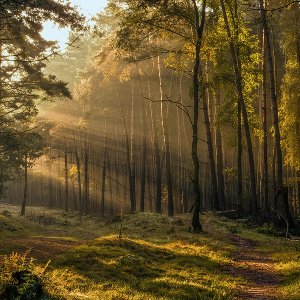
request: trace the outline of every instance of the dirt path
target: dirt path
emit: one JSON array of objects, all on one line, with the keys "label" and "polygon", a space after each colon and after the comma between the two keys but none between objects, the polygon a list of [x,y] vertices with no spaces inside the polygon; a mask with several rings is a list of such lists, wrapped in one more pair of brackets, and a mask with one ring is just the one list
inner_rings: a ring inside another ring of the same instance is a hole
[{"label": "dirt path", "polygon": [[79,242],[62,239],[39,237],[28,237],[24,238],[12,238],[6,239],[1,241],[1,248],[5,249],[6,255],[12,252],[16,252],[24,254],[26,253],[30,256],[36,259],[40,262],[46,261],[55,256],[63,253],[70,248],[75,247],[83,243],[84,241]]},{"label": "dirt path", "polygon": [[241,238],[233,234],[230,238],[237,247],[238,251],[234,256],[234,262],[227,271],[230,275],[234,276],[241,277],[247,281],[247,283],[240,286],[239,294],[237,295],[235,299],[255,299],[260,300],[269,299],[267,300],[276,299],[282,299],[279,295],[278,286],[283,279],[276,273],[274,266],[275,261],[264,253],[260,252],[255,249],[255,242]]}]

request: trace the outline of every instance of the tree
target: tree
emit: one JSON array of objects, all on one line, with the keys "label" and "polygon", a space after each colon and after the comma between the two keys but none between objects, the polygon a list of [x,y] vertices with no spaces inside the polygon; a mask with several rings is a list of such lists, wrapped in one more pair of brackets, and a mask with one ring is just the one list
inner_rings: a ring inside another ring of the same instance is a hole
[{"label": "tree", "polygon": [[[146,57],[156,56],[162,53],[176,53],[176,49],[166,49],[152,42],[166,34],[171,38],[177,39],[181,46],[188,44],[193,49],[190,53],[192,57],[193,96],[193,110],[192,117],[189,116],[192,128],[192,151],[193,173],[194,209],[192,221],[193,230],[198,233],[202,228],[199,219],[201,192],[200,194],[199,175],[198,138],[199,108],[199,103],[201,86],[200,81],[200,55],[202,39],[204,30],[205,18],[206,1],[204,0],[200,9],[198,4],[195,0],[183,2],[179,1],[150,1],[142,0],[138,1],[111,1],[110,5],[112,9],[120,19],[120,28],[117,33],[117,37],[116,46],[119,48],[132,54],[134,52],[136,57]],[[126,6],[126,11],[122,9],[124,3]],[[144,37],[149,37],[147,42]],[[189,31],[192,27],[192,32]]]},{"label": "tree", "polygon": [[247,145],[249,164],[250,177],[251,187],[251,210],[253,215],[256,215],[258,209],[256,189],[256,179],[254,159],[252,142],[249,124],[249,120],[246,106],[245,101],[243,89],[243,84],[242,71],[238,54],[237,48],[235,47],[230,27],[224,0],[220,0],[226,31],[228,36],[228,40],[230,48],[235,75],[235,79],[236,89],[238,97],[238,101],[240,105],[243,118]]},{"label": "tree", "polygon": [[[51,0],[40,1],[24,0],[8,1],[10,0],[1,0],[0,23],[0,123],[0,132],[1,136],[6,138],[0,138],[1,164],[12,162],[6,159],[3,150],[7,147],[3,144],[9,136],[22,135],[22,129],[24,124],[29,124],[32,118],[37,115],[38,110],[36,105],[38,101],[50,99],[54,97],[70,97],[70,93],[66,86],[66,83],[56,79],[54,75],[45,75],[43,70],[46,65],[47,59],[53,55],[57,49],[55,42],[47,41],[41,37],[41,33],[44,20],[52,20],[61,26],[70,26],[74,29],[81,30],[84,28],[82,24],[84,18],[78,14],[78,12],[68,4],[63,4],[59,2]],[[12,167],[6,166],[7,171]]]},{"label": "tree", "polygon": [[21,207],[21,216],[25,215],[25,211],[27,202],[28,188],[28,169],[34,165],[36,159],[40,157],[44,153],[44,149],[46,145],[47,137],[49,130],[49,126],[47,129],[47,124],[42,123],[37,125],[34,129],[29,129],[26,133],[21,136],[19,136],[19,140],[17,144],[18,149],[17,150],[20,156],[23,160],[21,166],[24,170],[24,192],[23,199]]}]

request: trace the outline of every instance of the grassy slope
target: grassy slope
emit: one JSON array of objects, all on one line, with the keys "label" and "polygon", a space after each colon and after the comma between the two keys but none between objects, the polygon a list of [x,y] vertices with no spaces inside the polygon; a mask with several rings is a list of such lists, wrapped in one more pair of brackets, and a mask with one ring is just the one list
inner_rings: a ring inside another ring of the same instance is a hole
[{"label": "grassy slope", "polygon": [[[39,251],[32,250],[31,255],[37,258],[37,273],[51,259],[45,278],[47,288],[50,293],[64,299],[232,299],[237,292],[240,285],[245,283],[245,278],[230,275],[226,271],[232,263],[232,258],[237,249],[231,239],[232,234],[255,241],[259,250],[276,259],[276,269],[279,274],[284,274],[286,279],[281,287],[282,297],[286,299],[299,299],[300,243],[268,236],[246,228],[243,223],[217,217],[209,213],[202,217],[205,233],[198,235],[187,233],[190,217],[186,215],[170,218],[160,215],[143,213],[127,216],[123,221],[122,239],[119,238],[120,222],[106,224],[102,219],[87,217],[81,218],[73,213],[67,215],[57,211],[45,211],[38,209],[28,209],[28,219],[17,217],[17,208],[1,206],[0,211],[9,210],[11,216],[0,215],[0,255],[8,254],[12,251],[24,252],[31,247],[26,241],[34,245],[34,241],[42,241],[42,245],[38,245]],[[50,240],[56,243],[46,244]]]}]

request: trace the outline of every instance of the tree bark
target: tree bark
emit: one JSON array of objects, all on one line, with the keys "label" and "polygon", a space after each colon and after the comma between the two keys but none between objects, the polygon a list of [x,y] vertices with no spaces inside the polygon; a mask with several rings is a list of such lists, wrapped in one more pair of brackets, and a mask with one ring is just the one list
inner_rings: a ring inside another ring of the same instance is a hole
[{"label": "tree bark", "polygon": [[89,152],[87,144],[87,141],[84,141],[84,210],[85,214],[88,214],[89,212]]},{"label": "tree bark", "polygon": [[[213,146],[213,142],[211,129],[211,125],[209,115],[209,109],[207,101],[208,100],[207,85],[207,81],[203,90],[203,95],[202,100],[204,116],[204,121],[205,125],[206,135],[208,150],[209,157],[210,171],[213,198],[212,205],[213,209],[218,210],[220,209],[220,206],[218,194],[218,188],[216,171],[214,153]],[[199,77],[202,78],[203,74],[202,69],[200,63],[199,70]]]},{"label": "tree bark", "polygon": [[27,202],[28,190],[28,160],[27,153],[25,153],[24,160],[25,161],[24,168],[24,188],[23,199],[21,209],[21,216],[23,216],[25,215],[25,211]]},{"label": "tree bark", "polygon": [[243,88],[241,72],[241,68],[239,64],[236,50],[233,41],[229,23],[225,6],[224,0],[220,0],[220,2],[223,14],[226,29],[228,37],[232,60],[234,68],[235,76],[235,81],[238,98],[238,100],[241,106],[242,116],[243,116],[245,133],[247,143],[247,147],[249,163],[250,180],[251,200],[250,207],[251,205],[251,213],[256,216],[257,212],[257,202],[256,185],[255,170],[253,150],[250,129],[249,125],[247,109],[245,104],[243,92]]},{"label": "tree bark", "polygon": [[262,57],[262,69],[263,73],[262,88],[262,112],[263,146],[263,185],[264,205],[264,209],[267,214],[271,213],[270,212],[269,201],[269,192],[268,183],[269,179],[268,164],[268,140],[267,135],[268,137],[267,118],[267,105],[266,82],[266,72],[265,49],[265,37],[263,32],[262,41],[263,41],[262,48],[262,53],[263,51]]},{"label": "tree bark", "polygon": [[132,98],[131,109],[131,129],[130,148],[130,167],[131,171],[130,186],[130,198],[131,208],[131,212],[135,212],[136,210],[136,184],[135,180],[136,180],[135,172],[136,168],[135,164],[134,155],[133,143],[134,135],[134,103],[133,84],[133,79],[132,82],[132,89],[131,94]]},{"label": "tree bark", "polygon": [[195,19],[195,57],[194,65],[193,70],[193,108],[192,131],[192,151],[193,173],[193,180],[192,178],[194,197],[194,207],[193,212],[192,223],[193,231],[196,232],[202,231],[202,227],[200,223],[200,211],[201,195],[199,179],[199,168],[198,145],[198,131],[199,109],[199,99],[200,81],[199,76],[200,72],[200,54],[202,38],[204,29],[205,19],[206,0],[203,0],[202,5],[202,11],[201,22],[196,0],[192,0],[193,4]]},{"label": "tree bark", "polygon": [[73,132],[73,140],[75,155],[76,167],[77,171],[77,175],[78,193],[78,200],[79,206],[78,208],[81,215],[83,213],[82,198],[81,181],[81,168],[80,159],[77,146],[76,144],[75,135]]},{"label": "tree bark", "polygon": [[100,216],[103,217],[104,217],[105,213],[105,195],[106,177],[106,148],[104,151],[104,155],[102,169],[102,183],[101,190],[100,207]]},{"label": "tree bark", "polygon": [[130,208],[132,212],[136,210],[135,203],[135,180],[134,165],[131,142],[129,139],[127,127],[125,118],[123,110],[120,101],[118,89],[116,90],[117,94],[117,98],[122,118],[124,134],[126,147],[127,170],[128,176],[129,185],[130,199]]},{"label": "tree bark", "polygon": [[146,128],[147,130],[146,122],[146,118],[147,118],[144,99],[142,99],[142,88],[141,86],[142,82],[140,72],[141,74],[141,70],[142,69],[138,68],[139,82],[139,92],[141,107],[141,112],[142,136],[142,155],[141,159],[140,176],[140,211],[143,212],[145,211],[145,197],[146,177],[146,167],[147,149]]},{"label": "tree bark", "polygon": [[261,19],[263,25],[265,42],[265,48],[266,58],[268,63],[269,77],[270,85],[270,89],[272,104],[273,117],[274,135],[276,151],[276,155],[277,159],[276,161],[277,169],[277,186],[280,187],[283,185],[283,172],[282,151],[280,141],[281,139],[279,126],[278,107],[275,80],[275,75],[274,71],[273,58],[271,50],[271,46],[269,30],[264,2],[263,0],[259,0]]},{"label": "tree bark", "polygon": [[163,97],[163,92],[162,81],[161,72],[160,57],[158,54],[157,61],[158,70],[159,86],[160,93],[161,109],[161,121],[163,134],[163,138],[165,151],[164,156],[165,154],[166,172],[167,185],[168,195],[168,215],[172,217],[174,213],[173,186],[171,167],[171,158],[169,140],[169,136],[167,120],[167,113],[164,108]]},{"label": "tree bark", "polygon": [[65,141],[64,146],[64,163],[65,183],[65,212],[68,212],[69,208],[69,190],[68,173],[68,163],[67,146]]},{"label": "tree bark", "polygon": [[104,148],[103,153],[102,172],[102,185],[101,189],[100,208],[100,216],[103,217],[104,217],[105,213],[105,195],[106,177],[106,169],[107,151],[107,122],[106,117],[105,115],[104,126]]},{"label": "tree bark", "polygon": [[[218,121],[216,123],[216,138],[215,136],[216,142],[216,161],[217,165],[216,166],[217,171],[218,189],[219,209],[224,210],[225,208],[225,188],[223,170],[223,157],[222,140],[221,127]],[[219,111],[220,105],[220,93],[218,90],[215,96],[216,104],[216,112]]]},{"label": "tree bark", "polygon": [[[283,162],[281,144],[281,137],[279,125],[278,104],[276,92],[275,75],[272,52],[271,50],[271,46],[269,29],[265,7],[264,0],[259,0],[260,11],[261,19],[264,31],[265,43],[265,47],[266,57],[268,64],[269,75],[270,87],[270,91],[272,103],[273,118],[274,134],[275,145],[276,151],[276,159],[277,157],[276,164],[277,168],[276,169],[276,184],[278,189],[281,190],[283,189]],[[287,197],[284,197],[285,203],[286,214],[290,227],[293,227],[294,225],[293,219],[290,212],[289,205]]]}]

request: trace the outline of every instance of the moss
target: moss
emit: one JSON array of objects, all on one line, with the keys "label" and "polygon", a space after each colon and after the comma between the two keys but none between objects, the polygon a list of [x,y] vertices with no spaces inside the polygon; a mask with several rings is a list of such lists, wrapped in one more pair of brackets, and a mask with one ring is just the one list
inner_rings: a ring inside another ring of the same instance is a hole
[{"label": "moss", "polygon": [[[254,242],[258,250],[275,259],[277,273],[285,275],[285,280],[281,286],[283,298],[290,294],[291,299],[299,299],[299,244],[268,234],[268,227],[258,232],[257,228],[251,228],[243,221],[235,221],[208,213],[200,217],[206,231],[198,235],[188,233],[190,214],[182,215],[171,218],[161,215],[146,213],[139,213],[123,217],[123,238],[119,239],[118,234],[120,225],[118,221],[112,222],[89,216],[81,217],[75,214],[64,214],[59,211],[47,211],[37,208],[29,209],[27,214],[51,216],[55,222],[43,224],[18,216],[18,209],[9,210],[10,214],[0,215],[0,220],[17,227],[17,231],[1,230],[3,242],[9,238],[26,240],[30,237],[41,237],[59,241],[63,245],[69,246],[47,258],[52,260],[43,277],[44,288],[53,297],[59,299],[129,299],[134,300],[147,299],[151,300],[190,299],[232,299],[239,287],[246,279],[232,276],[225,270],[233,264],[232,257],[238,249],[231,239],[233,234]],[[8,243],[1,253],[7,253],[13,250]],[[17,249],[22,252],[26,252],[25,243]],[[68,226],[61,225],[67,218]]]}]

